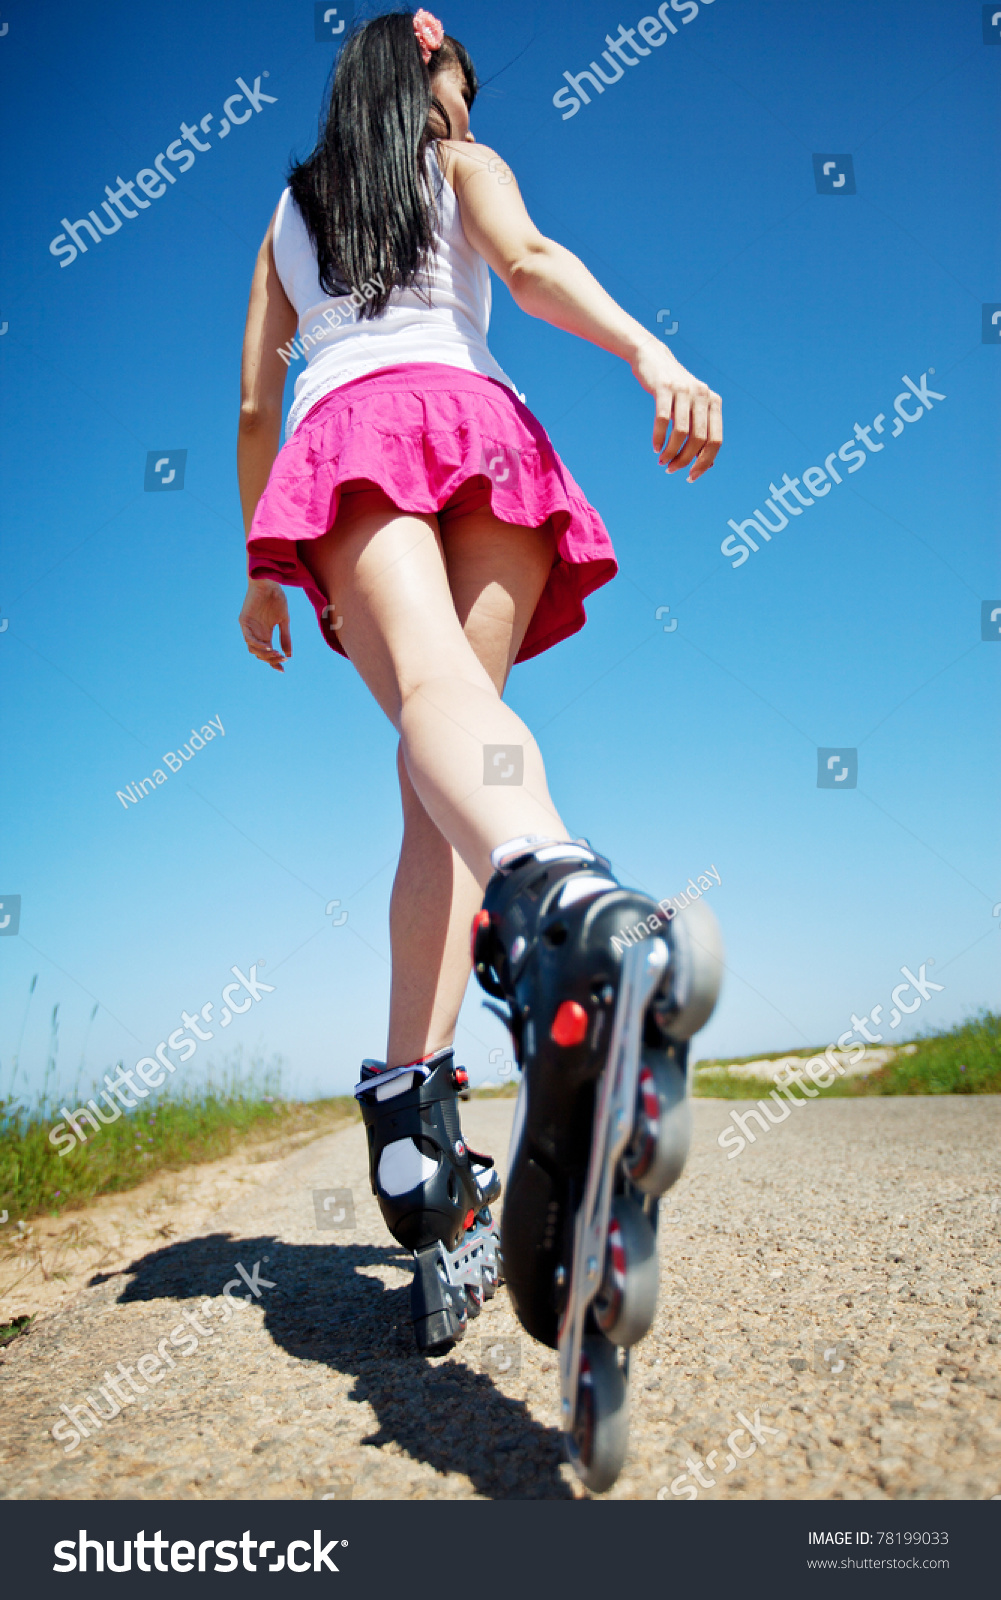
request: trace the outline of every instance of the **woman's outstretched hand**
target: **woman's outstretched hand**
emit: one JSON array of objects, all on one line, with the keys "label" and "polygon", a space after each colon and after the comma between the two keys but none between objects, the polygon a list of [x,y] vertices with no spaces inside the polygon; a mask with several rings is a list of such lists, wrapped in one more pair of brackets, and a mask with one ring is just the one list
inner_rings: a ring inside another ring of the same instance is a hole
[{"label": "woman's outstretched hand", "polygon": [[638,381],[656,400],[656,415],[652,441],[661,465],[666,463],[668,474],[692,464],[686,481],[693,483],[712,466],[722,442],[722,398],[684,368],[664,345],[652,338],[641,346],[632,363],[632,369]]},{"label": "woman's outstretched hand", "polygon": [[[291,658],[292,651],[288,609],[284,589],[276,582],[251,579],[239,618],[240,627],[250,653],[279,671],[284,671],[283,661]],[[277,624],[279,631],[280,652],[272,647],[273,630]]]}]

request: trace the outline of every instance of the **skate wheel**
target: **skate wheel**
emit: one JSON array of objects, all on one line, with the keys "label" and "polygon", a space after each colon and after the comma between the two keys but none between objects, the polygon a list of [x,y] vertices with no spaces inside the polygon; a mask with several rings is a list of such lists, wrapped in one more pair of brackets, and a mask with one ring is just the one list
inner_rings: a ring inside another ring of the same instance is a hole
[{"label": "skate wheel", "polygon": [[475,1319],[479,1316],[483,1307],[485,1296],[482,1286],[478,1285],[466,1284],[465,1289],[466,1304],[469,1316]]},{"label": "skate wheel", "polygon": [[492,1259],[489,1259],[483,1270],[482,1281],[483,1294],[485,1299],[492,1299],[503,1282],[503,1266],[499,1247],[494,1250]]},{"label": "skate wheel", "polygon": [[646,1335],[654,1319],[658,1285],[658,1266],[655,1235],[650,1220],[635,1202],[623,1196],[616,1196],[611,1203],[604,1278],[592,1305],[593,1314],[600,1330],[612,1344],[628,1348]]},{"label": "skate wheel", "polygon": [[602,1337],[593,1335],[583,1338],[576,1408],[572,1431],[567,1438],[568,1454],[578,1476],[592,1492],[602,1493],[613,1485],[624,1463],[628,1441],[628,1397],[625,1373],[619,1365],[615,1346]]},{"label": "skate wheel", "polygon": [[657,1196],[663,1194],[676,1182],[684,1167],[690,1142],[691,1116],[685,1072],[676,1061],[651,1059],[647,1054],[640,1067],[636,1120],[630,1142],[623,1158],[623,1168],[631,1183],[643,1193]]},{"label": "skate wheel", "polygon": [[724,956],[721,934],[716,917],[708,907],[697,901],[683,908],[671,922],[671,1003],[660,1022],[668,1038],[682,1041],[689,1039],[706,1024],[714,1008],[720,991]]}]

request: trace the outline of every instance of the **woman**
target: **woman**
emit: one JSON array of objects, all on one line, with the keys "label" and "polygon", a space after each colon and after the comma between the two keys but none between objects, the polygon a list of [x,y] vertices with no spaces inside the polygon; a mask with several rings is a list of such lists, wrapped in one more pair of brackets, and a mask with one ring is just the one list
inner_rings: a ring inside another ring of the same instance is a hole
[{"label": "woman", "polygon": [[[294,166],[257,257],[244,344],[238,462],[251,576],[239,622],[250,653],[279,672],[292,653],[283,583],[305,588],[329,645],[349,659],[397,730],[405,833],[390,906],[392,985],[386,1062],[366,1061],[359,1090],[369,1136],[373,1186],[393,1234],[416,1254],[413,1315],[421,1349],[448,1349],[497,1277],[489,1205],[501,1187],[488,1158],[471,1156],[459,1137],[452,1039],[470,968],[466,933],[475,912],[475,967],[482,984],[507,1002],[523,1079],[504,1218],[504,1265],[518,1314],[531,1333],[554,1346],[570,1263],[570,1230],[587,1166],[596,1089],[609,1043],[604,1021],[619,989],[621,956],[610,949],[611,933],[652,913],[650,897],[619,888],[604,860],[567,833],[549,793],[541,754],[529,730],[501,698],[510,668],[582,627],[584,597],[618,570],[606,529],[486,346],[491,267],[522,309],[624,358],[655,402],[653,443],[667,469],[695,481],[711,467],[721,442],[721,401],[608,296],[578,259],[534,228],[507,164],[473,139],[468,120],[478,83],[466,49],[426,12],[381,15],[358,30],[340,52],[322,136],[309,160]],[[306,361],[278,452],[284,381],[297,327]],[[678,1013],[666,978],[654,1000]]]}]

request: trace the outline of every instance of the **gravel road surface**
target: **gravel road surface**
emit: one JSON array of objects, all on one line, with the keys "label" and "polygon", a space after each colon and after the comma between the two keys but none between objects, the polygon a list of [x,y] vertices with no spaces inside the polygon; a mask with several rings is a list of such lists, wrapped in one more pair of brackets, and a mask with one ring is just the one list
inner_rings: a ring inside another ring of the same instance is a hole
[{"label": "gravel road surface", "polygon": [[[255,1182],[216,1187],[214,1207],[162,1203],[156,1237],[137,1223],[103,1271],[89,1272],[0,1356],[0,1495],[6,1498],[393,1499],[568,1498],[579,1492],[560,1452],[554,1355],[521,1335],[503,1289],[448,1357],[425,1361],[413,1351],[408,1316],[409,1263],[387,1234],[368,1186],[362,1128],[354,1124],[259,1168]],[[1001,1495],[1001,1099],[944,1097],[818,1101],[730,1160],[715,1141],[736,1103],[696,1100],[693,1150],[686,1173],[661,1210],[662,1292],[653,1332],[633,1353],[631,1454],[610,1499],[722,1498],[983,1499]],[[513,1100],[475,1100],[462,1108],[472,1147],[505,1152]],[[74,1447],[66,1413],[90,1393],[108,1420]],[[124,1396],[117,1416],[98,1389],[109,1369]]]}]

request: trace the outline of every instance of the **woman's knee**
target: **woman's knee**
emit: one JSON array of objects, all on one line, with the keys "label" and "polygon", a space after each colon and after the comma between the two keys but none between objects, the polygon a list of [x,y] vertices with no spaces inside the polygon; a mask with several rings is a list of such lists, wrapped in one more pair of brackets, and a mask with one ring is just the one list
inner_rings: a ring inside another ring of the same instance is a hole
[{"label": "woman's knee", "polygon": [[477,725],[485,715],[489,719],[493,706],[502,704],[501,696],[490,674],[476,656],[470,645],[463,656],[448,662],[430,666],[426,672],[409,675],[399,683],[400,705],[397,726],[405,740],[419,731],[426,733],[436,726],[447,747],[454,747],[455,738],[476,740],[479,736]]}]

